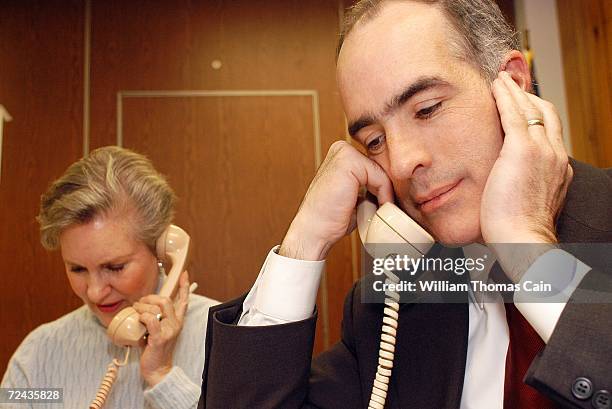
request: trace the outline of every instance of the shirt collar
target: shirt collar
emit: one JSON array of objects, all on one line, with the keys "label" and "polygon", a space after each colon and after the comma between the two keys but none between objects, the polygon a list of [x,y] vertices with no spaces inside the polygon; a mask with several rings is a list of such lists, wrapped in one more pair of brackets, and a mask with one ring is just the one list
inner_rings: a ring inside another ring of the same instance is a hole
[{"label": "shirt collar", "polygon": [[[479,281],[488,283],[490,279],[489,274],[496,259],[494,255],[488,247],[478,243],[474,243],[463,247],[462,249],[465,258],[473,259],[482,258],[484,259],[484,268],[482,271],[470,270],[470,281]],[[490,298],[491,294],[474,289],[469,285],[468,295],[470,302],[478,306],[480,310],[484,310],[484,302],[491,301]]]}]

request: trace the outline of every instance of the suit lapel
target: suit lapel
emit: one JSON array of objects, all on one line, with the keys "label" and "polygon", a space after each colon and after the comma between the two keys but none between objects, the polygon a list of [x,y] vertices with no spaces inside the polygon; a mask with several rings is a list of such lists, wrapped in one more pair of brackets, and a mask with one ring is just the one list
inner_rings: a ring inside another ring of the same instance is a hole
[{"label": "suit lapel", "polygon": [[423,409],[455,409],[459,408],[463,386],[467,349],[468,323],[468,304],[417,304],[401,310],[392,381],[394,392],[391,397],[398,403],[391,407]]},{"label": "suit lapel", "polygon": [[[392,380],[391,407],[423,409],[458,409],[460,404],[464,378],[467,352],[467,343],[469,328],[468,303],[404,304],[400,310],[397,342]],[[463,256],[461,249],[442,249],[437,256],[442,258]],[[462,281],[468,278],[451,275],[451,281]]]}]

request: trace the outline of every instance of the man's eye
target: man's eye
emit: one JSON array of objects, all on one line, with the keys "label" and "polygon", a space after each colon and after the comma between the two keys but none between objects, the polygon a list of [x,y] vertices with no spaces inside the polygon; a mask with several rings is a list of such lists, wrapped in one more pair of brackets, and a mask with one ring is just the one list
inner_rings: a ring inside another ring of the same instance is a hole
[{"label": "man's eye", "polygon": [[367,147],[368,152],[373,153],[375,153],[381,149],[384,143],[386,138],[384,134],[373,139],[369,142],[368,142],[366,147]]},{"label": "man's eye", "polygon": [[419,119],[426,119],[430,118],[437,109],[441,106],[442,102],[441,101],[437,103],[428,107],[422,109],[417,112],[415,116]]}]

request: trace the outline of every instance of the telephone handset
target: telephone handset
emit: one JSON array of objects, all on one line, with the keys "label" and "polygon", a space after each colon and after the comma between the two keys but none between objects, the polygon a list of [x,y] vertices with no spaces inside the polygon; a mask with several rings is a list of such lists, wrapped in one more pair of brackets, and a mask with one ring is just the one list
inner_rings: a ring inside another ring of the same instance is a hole
[{"label": "telephone handset", "polygon": [[[367,193],[365,198],[361,200],[357,207],[357,222],[359,235],[361,240],[364,245],[371,244],[407,244],[417,252],[419,256],[427,253],[434,243],[433,237],[424,229],[398,207],[394,203],[388,202],[379,207],[372,194]],[[381,257],[379,254],[370,254],[374,257]],[[388,256],[385,253],[382,257]],[[376,251],[371,248],[370,251]]]},{"label": "telephone handset", "polygon": [[[163,262],[171,264],[171,268],[158,295],[166,297],[172,297],[176,292],[178,285],[180,276],[184,269],[188,254],[189,249],[190,237],[183,229],[175,225],[170,225],[159,238],[156,243],[156,251],[158,259]],[[123,346],[137,346],[143,343],[146,332],[146,328],[139,320],[139,315],[133,307],[127,307],[119,312],[113,319],[109,325],[107,330],[107,334],[116,345]]]},{"label": "telephone handset", "polygon": [[[402,251],[411,257],[417,258],[427,253],[434,244],[434,240],[432,236],[394,204],[389,202],[384,204],[379,208],[372,195],[368,193],[365,198],[357,205],[357,221],[359,236],[366,250],[374,258],[384,258],[388,256],[384,244],[405,244]],[[399,314],[399,305],[400,295],[394,291],[385,291],[384,313],[377,370],[373,384],[368,409],[384,409],[393,365]],[[385,269],[386,283],[399,283],[399,278],[391,271]]]},{"label": "telephone handset", "polygon": [[[109,365],[96,395],[90,405],[90,409],[101,409],[104,405],[107,397],[117,376],[118,368],[127,364],[131,347],[143,345],[145,341],[146,328],[139,320],[139,313],[132,307],[127,307],[119,312],[113,319],[107,329],[107,334],[114,343],[119,346],[127,346],[126,358],[121,363],[115,358]],[[177,291],[180,276],[184,269],[189,251],[190,237],[184,230],[177,226],[171,224],[156,241],[156,255],[160,261],[171,265],[170,270],[158,295],[166,297],[173,297]]]}]

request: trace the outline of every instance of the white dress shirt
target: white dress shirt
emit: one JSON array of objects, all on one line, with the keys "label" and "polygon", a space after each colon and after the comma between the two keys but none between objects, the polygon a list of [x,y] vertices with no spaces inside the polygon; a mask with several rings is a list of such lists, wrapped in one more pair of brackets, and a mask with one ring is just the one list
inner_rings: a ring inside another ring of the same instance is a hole
[{"label": "white dress shirt", "polygon": [[[471,294],[469,305],[469,327],[465,374],[460,409],[503,409],[503,402],[506,356],[509,343],[509,333],[502,296],[498,294]],[[277,254],[279,246],[275,246],[269,253],[254,285],[245,299],[242,313],[238,325],[252,326],[273,325],[303,320],[313,315],[321,276],[325,266],[325,261],[307,261],[288,258]],[[563,282],[565,301],[553,303],[520,302],[515,296],[515,305],[544,341],[548,341],[571,294],[588,271],[588,266],[581,263],[568,253],[558,250],[552,250],[540,256],[525,274],[521,282],[527,280],[536,281],[543,279],[549,266],[569,265],[572,272]],[[475,245],[464,248],[466,257],[483,250],[484,246]],[[490,256],[485,270],[486,276],[495,259]]]}]

